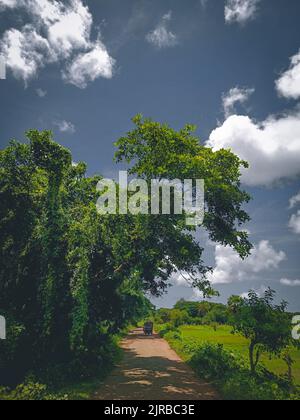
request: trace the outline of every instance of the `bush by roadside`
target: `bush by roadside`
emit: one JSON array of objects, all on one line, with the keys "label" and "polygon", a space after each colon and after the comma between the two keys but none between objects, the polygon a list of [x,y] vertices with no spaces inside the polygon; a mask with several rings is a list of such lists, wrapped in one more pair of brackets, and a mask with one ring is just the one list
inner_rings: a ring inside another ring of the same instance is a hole
[{"label": "bush by roadside", "polygon": [[10,401],[14,400],[23,401],[34,401],[39,400],[37,401],[45,400],[49,401],[54,400],[68,400],[68,395],[65,395],[50,393],[46,385],[29,381],[19,385],[13,390],[10,390],[6,388],[0,388],[0,400],[6,400]]},{"label": "bush by roadside", "polygon": [[5,387],[0,385],[0,400],[23,400],[27,401],[42,400],[88,400],[93,393],[98,390],[103,380],[111,371],[115,365],[122,357],[122,353],[118,343],[127,332],[126,328],[118,334],[114,336],[103,345],[99,350],[96,364],[90,365],[88,358],[84,364],[82,358],[80,362],[75,360],[71,363],[64,365],[58,365],[45,368],[27,375],[22,383],[15,386]]},{"label": "bush by roadside", "polygon": [[291,389],[290,384],[284,377],[280,377],[270,372],[262,365],[258,367],[256,376],[251,374],[248,360],[242,357],[236,352],[225,350],[222,344],[219,345],[206,343],[202,345],[198,345],[195,343],[188,343],[183,340],[180,331],[170,327],[164,326],[160,333],[169,343],[174,350],[178,352],[190,365],[199,377],[206,379],[214,383],[225,400],[300,400],[300,393],[298,388]]}]

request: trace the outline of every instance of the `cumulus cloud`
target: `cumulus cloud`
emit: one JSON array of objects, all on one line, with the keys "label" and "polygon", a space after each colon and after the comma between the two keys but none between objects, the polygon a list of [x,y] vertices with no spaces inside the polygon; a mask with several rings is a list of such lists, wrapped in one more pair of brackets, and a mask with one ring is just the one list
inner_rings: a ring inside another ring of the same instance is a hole
[{"label": "cumulus cloud", "polygon": [[43,98],[47,96],[47,91],[40,88],[36,89],[36,94],[41,98]]},{"label": "cumulus cloud", "polygon": [[249,162],[251,168],[243,171],[242,181],[247,185],[252,186],[261,186],[270,185],[283,179],[288,179],[296,177],[300,174],[300,111],[298,110],[279,116],[271,116],[261,123],[255,121],[248,116],[232,115],[219,127],[213,130],[206,145],[216,150],[224,149],[231,149],[241,158]]},{"label": "cumulus cloud", "polygon": [[163,16],[157,27],[146,36],[147,41],[156,47],[160,49],[177,46],[178,42],[178,38],[176,34],[169,30],[169,23],[172,18],[172,12],[169,12]]},{"label": "cumulus cloud", "polygon": [[14,29],[6,31],[0,45],[1,49],[7,68],[10,68],[16,78],[23,79],[25,83],[37,73],[38,69],[44,67],[46,61],[52,61],[50,47],[48,41],[36,32],[36,31],[32,25],[25,25],[21,31]]},{"label": "cumulus cloud", "polygon": [[223,106],[225,117],[227,118],[231,115],[235,113],[235,105],[239,103],[239,104],[243,104],[247,102],[249,98],[255,91],[255,89],[252,89],[236,87],[231,89],[230,88],[229,92],[223,95]]},{"label": "cumulus cloud", "polygon": [[[19,0],[0,0],[0,11],[1,9],[10,8],[15,8],[18,4],[18,2]],[[23,0],[20,0],[21,1]]]},{"label": "cumulus cloud", "polygon": [[[0,44],[0,48],[7,64],[15,77],[21,79],[27,84],[32,78],[37,76],[40,69],[51,63],[68,63],[67,73],[70,79],[64,77],[64,81],[72,83],[77,74],[73,78],[71,62],[82,61],[84,56],[86,61],[92,60],[92,66],[97,60],[99,69],[99,63],[103,61],[103,55],[109,56],[109,61],[114,62],[103,43],[98,40],[94,41],[91,38],[93,19],[88,7],[83,4],[82,0],[69,0],[65,2],[54,0],[21,0],[15,3],[10,1],[10,7],[25,7],[32,21],[19,29],[13,28],[7,30],[4,34]],[[86,77],[86,81],[93,81],[98,77],[107,77],[108,73],[112,75],[112,68],[108,71],[96,71],[94,66],[91,77]],[[78,71],[77,65],[73,68]]]},{"label": "cumulus cloud", "polygon": [[282,285],[290,287],[299,287],[300,285],[300,280],[281,279],[280,282]]},{"label": "cumulus cloud", "polygon": [[71,134],[75,133],[76,130],[74,124],[65,120],[61,120],[63,121],[57,121],[53,124],[58,127],[59,131],[63,133],[67,133]]},{"label": "cumulus cloud", "polygon": [[[300,234],[300,209],[299,211],[291,216],[288,225],[291,230],[296,234]],[[289,201],[289,209],[293,209],[300,204],[300,191],[299,193],[292,197]]]},{"label": "cumulus cloud", "polygon": [[[286,260],[286,254],[282,251],[275,250],[268,240],[264,240],[255,245],[250,256],[243,261],[236,252],[230,246],[215,245],[215,267],[213,272],[208,274],[207,278],[213,285],[222,284],[228,284],[236,282],[240,282],[255,278],[258,274],[269,271],[276,270],[282,262]],[[188,274],[179,272],[173,276],[172,280],[175,285],[182,286],[187,286]],[[201,292],[195,291],[197,297],[199,297]]]},{"label": "cumulus cloud", "polygon": [[280,263],[286,259],[286,254],[282,251],[276,251],[267,240],[263,240],[257,245],[255,245],[251,255],[246,260],[242,260],[232,248],[220,245],[216,245],[215,252],[215,269],[208,277],[212,284],[227,284],[240,281],[248,280],[258,274],[264,272],[276,269],[279,267]]},{"label": "cumulus cloud", "polygon": [[298,203],[300,203],[300,191],[299,193],[292,197],[289,202],[290,206],[288,207],[291,209],[295,208]]},{"label": "cumulus cloud", "polygon": [[234,23],[236,22],[242,24],[246,23],[248,21],[253,19],[256,15],[258,9],[258,5],[260,2],[260,0],[226,0],[225,7],[225,21],[228,23]]},{"label": "cumulus cloud", "polygon": [[4,57],[1,54],[0,57],[0,80],[5,80],[6,78],[6,65]]},{"label": "cumulus cloud", "polygon": [[[45,9],[43,9],[45,16],[44,21],[49,23],[48,30],[48,38],[51,45],[57,53],[63,55],[63,57],[69,57],[72,52],[77,49],[86,49],[90,47],[90,36],[92,24],[92,16],[87,7],[83,5],[81,1],[73,0],[70,8],[62,12],[60,8],[57,9],[53,15],[45,13]],[[44,0],[42,2],[49,3]]]},{"label": "cumulus cloud", "polygon": [[67,68],[63,73],[63,79],[69,83],[83,89],[87,87],[89,81],[93,81],[100,77],[110,79],[113,75],[113,71],[115,60],[111,58],[102,42],[98,41],[91,51],[78,55]]},{"label": "cumulus cloud", "polygon": [[289,222],[289,228],[296,234],[300,234],[300,211],[299,209],[297,213],[292,215]]},{"label": "cumulus cloud", "polygon": [[282,74],[280,78],[276,82],[276,87],[280,95],[287,98],[297,99],[300,98],[300,51],[291,58],[291,64],[289,69]]}]

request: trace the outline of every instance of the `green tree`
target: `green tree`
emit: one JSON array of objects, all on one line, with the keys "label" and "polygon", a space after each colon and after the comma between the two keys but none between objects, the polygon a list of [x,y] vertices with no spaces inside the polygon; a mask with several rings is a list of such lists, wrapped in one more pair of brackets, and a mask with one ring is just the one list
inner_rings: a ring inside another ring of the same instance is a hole
[{"label": "green tree", "polygon": [[176,303],[174,307],[174,309],[183,310],[187,312],[188,312],[189,317],[194,318],[196,318],[198,315],[199,307],[199,303],[197,302],[190,302],[186,301],[183,299],[182,299]]},{"label": "green tree", "polygon": [[183,310],[174,309],[171,311],[170,320],[170,321],[174,326],[176,328],[189,322],[189,317],[188,312]]},{"label": "green tree", "polygon": [[230,312],[231,313],[236,313],[239,308],[242,303],[243,305],[243,298],[239,296],[234,295],[229,298],[228,303],[227,305]]},{"label": "green tree", "polygon": [[[188,179],[205,179],[206,208],[203,226],[212,241],[233,247],[242,258],[246,258],[249,254],[252,247],[248,239],[248,234],[239,228],[249,220],[249,216],[242,208],[243,204],[248,202],[250,198],[248,194],[240,188],[241,167],[247,167],[247,163],[241,160],[229,150],[222,150],[215,152],[211,149],[201,145],[199,140],[193,133],[196,127],[188,125],[181,130],[177,132],[165,124],[156,123],[139,115],[133,119],[136,128],[116,142],[117,151],[115,155],[116,162],[126,162],[130,168],[130,174],[145,179],[150,185],[151,179],[183,180]],[[150,254],[145,248],[145,253],[149,262],[147,269],[149,283],[157,282],[152,291],[157,292],[166,288],[169,277],[176,272],[181,272],[192,286],[200,289],[206,297],[216,294],[206,279],[206,275],[210,268],[205,266],[202,260],[203,251],[194,235],[195,228],[186,226],[185,220],[186,215],[177,215],[173,214],[165,217],[145,217],[145,226],[150,228],[149,243],[152,249]],[[157,251],[153,251],[155,243]],[[160,258],[162,262],[156,264]]]},{"label": "green tree", "polygon": [[248,298],[243,298],[239,300],[230,298],[230,303],[235,302],[235,308],[232,314],[232,320],[233,332],[243,335],[249,342],[249,356],[251,372],[254,374],[261,358],[262,352],[267,352],[273,355],[280,355],[281,351],[289,345],[291,336],[291,323],[290,316],[286,311],[287,304],[283,302],[279,305],[274,304],[275,291],[269,289],[265,292],[262,298],[255,291],[250,291]]},{"label": "green tree", "polygon": [[[145,295],[159,296],[167,290],[172,275],[180,271],[193,287],[198,287],[207,297],[215,293],[205,276],[210,269],[202,261],[203,250],[195,236],[195,228],[186,226],[185,215],[154,216],[144,215],[101,215],[97,213],[95,204],[99,196],[96,187],[102,176],[88,177],[85,163],[73,164],[71,153],[53,140],[51,131],[30,130],[27,134],[28,143],[21,144],[13,140],[6,149],[0,151],[0,312],[7,317],[10,340],[0,343],[0,364],[9,368],[11,378],[13,369],[20,375],[32,369],[36,370],[48,366],[71,366],[78,372],[94,372],[92,366],[104,360],[105,348],[112,334],[144,314],[151,306]],[[188,126],[177,132],[166,126],[138,117],[134,119],[137,128],[117,142],[116,161],[126,160],[131,166],[130,172],[148,180],[152,178],[185,179],[204,178],[206,182],[206,197],[207,205],[204,226],[212,240],[233,247],[243,259],[251,252],[247,234],[239,228],[250,218],[242,207],[250,198],[240,187],[240,168],[247,165],[229,151],[214,152],[203,146],[193,134],[193,126]]]},{"label": "green tree", "polygon": [[156,313],[156,319],[158,323],[166,324],[171,322],[171,316],[172,310],[167,308],[160,308]]},{"label": "green tree", "polygon": [[211,304],[210,310],[207,313],[203,318],[203,323],[212,324],[216,324],[214,323],[221,324],[227,324],[228,322],[228,312],[226,306],[225,306],[221,304]]},{"label": "green tree", "polygon": [[[19,376],[31,369],[61,364],[66,367],[74,360],[86,374],[89,370],[86,366],[99,363],[99,355],[113,333],[144,314],[151,306],[145,295],[147,277],[139,274],[146,271],[147,256],[139,257],[152,231],[144,228],[142,221],[137,217],[107,217],[98,215],[95,204],[98,197],[96,186],[101,177],[86,177],[86,164],[73,165],[70,152],[53,141],[51,133],[32,130],[27,133],[28,144],[13,142],[0,153],[0,313],[7,317],[9,340],[0,343],[0,365],[5,366],[10,379],[15,371]],[[151,255],[151,248],[145,247]]]}]

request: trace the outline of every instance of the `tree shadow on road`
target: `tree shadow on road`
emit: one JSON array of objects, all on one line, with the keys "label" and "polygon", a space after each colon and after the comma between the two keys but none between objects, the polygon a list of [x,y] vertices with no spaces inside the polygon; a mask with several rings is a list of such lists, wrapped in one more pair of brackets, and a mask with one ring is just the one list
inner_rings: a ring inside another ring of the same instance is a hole
[{"label": "tree shadow on road", "polygon": [[[217,396],[210,383],[199,380],[194,373],[184,362],[174,360],[161,356],[142,356],[134,350],[130,348],[124,348],[124,358],[122,362],[114,371],[111,376],[95,396],[95,399],[108,400],[216,400]],[[156,336],[147,338],[140,334],[134,334],[134,340],[155,340],[159,343]]]}]

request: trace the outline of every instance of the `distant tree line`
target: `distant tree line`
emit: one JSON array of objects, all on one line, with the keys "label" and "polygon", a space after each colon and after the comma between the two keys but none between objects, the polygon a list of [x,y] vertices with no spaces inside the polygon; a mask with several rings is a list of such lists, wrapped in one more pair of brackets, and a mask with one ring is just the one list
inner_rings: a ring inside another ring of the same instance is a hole
[{"label": "distant tree line", "polygon": [[215,303],[207,301],[197,302],[192,302],[181,299],[175,305],[173,309],[162,308],[157,310],[155,318],[158,323],[173,323],[177,328],[181,325],[210,325],[215,323],[224,325],[229,323],[229,314],[227,306],[219,303]]}]

